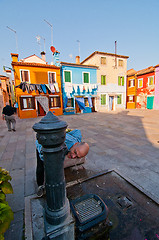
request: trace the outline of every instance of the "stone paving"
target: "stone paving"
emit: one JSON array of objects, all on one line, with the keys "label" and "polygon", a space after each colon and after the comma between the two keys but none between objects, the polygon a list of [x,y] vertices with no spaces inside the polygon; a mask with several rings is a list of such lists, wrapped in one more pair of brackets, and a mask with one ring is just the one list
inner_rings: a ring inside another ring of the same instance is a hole
[{"label": "stone paving", "polygon": [[[108,169],[117,169],[123,176],[127,178],[141,190],[158,203],[159,203],[159,162],[158,158],[159,154],[159,111],[151,110],[133,109],[135,110],[125,110],[121,112],[101,113],[95,113],[75,115],[61,116],[59,118],[67,122],[70,129],[71,128],[77,128],[81,130],[83,136],[83,140],[89,143],[90,149],[84,166],[86,169],[98,172]],[[5,236],[5,240],[13,240],[11,239],[21,240],[23,235],[24,227],[24,203],[25,197],[32,195],[36,192],[35,173],[36,162],[35,151],[35,134],[32,129],[33,123],[40,121],[41,118],[33,119],[17,119],[17,132],[8,132],[4,121],[0,120],[0,166],[7,169],[10,173],[12,177],[13,194],[7,195],[7,199],[14,213],[14,220],[11,225]]]}]

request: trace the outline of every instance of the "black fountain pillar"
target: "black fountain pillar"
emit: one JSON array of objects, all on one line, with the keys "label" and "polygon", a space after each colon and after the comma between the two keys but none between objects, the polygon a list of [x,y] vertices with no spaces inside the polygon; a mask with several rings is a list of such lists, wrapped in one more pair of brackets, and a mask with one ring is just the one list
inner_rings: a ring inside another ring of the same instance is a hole
[{"label": "black fountain pillar", "polygon": [[48,112],[46,116],[38,123],[34,124],[33,128],[36,133],[37,131],[37,138],[38,142],[42,145],[43,156],[44,160],[45,176],[46,198],[46,204],[44,216],[45,235],[45,239],[50,240],[54,239],[59,240],[74,240],[74,223],[70,211],[69,202],[66,196],[66,190],[64,172],[64,145],[67,123],[58,119],[52,112]]}]

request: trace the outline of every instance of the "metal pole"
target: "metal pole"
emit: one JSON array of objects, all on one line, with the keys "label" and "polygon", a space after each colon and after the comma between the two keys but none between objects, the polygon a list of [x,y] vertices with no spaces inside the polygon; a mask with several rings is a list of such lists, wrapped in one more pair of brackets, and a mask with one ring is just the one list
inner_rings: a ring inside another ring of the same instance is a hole
[{"label": "metal pole", "polygon": [[7,26],[8,29],[15,33],[16,45],[17,51],[17,55],[18,53],[18,45],[17,34],[15,30]]},{"label": "metal pole", "polygon": [[78,39],[77,41],[79,45],[79,57],[80,55],[80,41]]},{"label": "metal pole", "polygon": [[[44,19],[44,20],[51,28],[51,43],[53,47],[53,25],[48,22],[48,21]],[[52,62],[53,60],[53,54],[52,56]]]}]

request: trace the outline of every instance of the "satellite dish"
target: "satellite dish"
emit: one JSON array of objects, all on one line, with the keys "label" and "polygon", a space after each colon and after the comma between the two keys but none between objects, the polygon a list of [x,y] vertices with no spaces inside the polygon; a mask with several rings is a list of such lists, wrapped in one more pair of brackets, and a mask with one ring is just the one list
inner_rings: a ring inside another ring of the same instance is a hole
[{"label": "satellite dish", "polygon": [[56,51],[55,47],[51,46],[50,48],[53,53]]}]

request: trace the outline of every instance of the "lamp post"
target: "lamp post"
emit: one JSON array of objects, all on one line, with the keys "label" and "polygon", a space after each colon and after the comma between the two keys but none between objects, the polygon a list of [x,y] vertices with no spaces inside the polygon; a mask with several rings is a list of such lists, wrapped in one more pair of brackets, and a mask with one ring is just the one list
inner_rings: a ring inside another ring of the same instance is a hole
[{"label": "lamp post", "polygon": [[70,211],[69,202],[66,196],[66,192],[64,172],[64,143],[67,125],[67,123],[58,119],[52,112],[48,112],[46,116],[38,123],[34,124],[33,129],[37,134],[37,140],[42,146],[43,155],[44,159],[45,179],[46,195],[46,204],[44,217],[45,235],[45,239],[50,240],[54,239],[59,240],[74,240],[74,223]]},{"label": "lamp post", "polygon": [[18,45],[17,34],[15,30],[7,26],[8,29],[15,33],[16,45],[17,51],[17,55],[18,53]]}]

